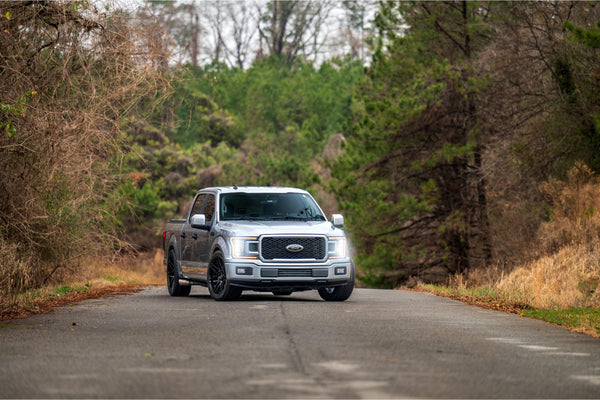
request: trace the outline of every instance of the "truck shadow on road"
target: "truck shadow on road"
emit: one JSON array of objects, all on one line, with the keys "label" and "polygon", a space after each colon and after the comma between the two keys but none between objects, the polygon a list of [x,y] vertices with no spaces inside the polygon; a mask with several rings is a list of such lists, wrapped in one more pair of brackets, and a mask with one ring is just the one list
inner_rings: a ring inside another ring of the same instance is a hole
[{"label": "truck shadow on road", "polygon": [[[325,301],[318,299],[310,298],[301,294],[292,295],[288,296],[277,296],[270,294],[252,293],[244,294],[239,298],[234,300],[230,300],[227,302],[237,302],[241,303],[256,302],[258,301],[263,302],[267,301],[268,302],[311,302],[320,303]],[[187,297],[193,299],[205,300],[210,301],[216,301],[211,298],[209,294],[192,294]]]},{"label": "truck shadow on road", "polygon": [[[312,291],[297,292],[287,296],[279,295],[274,295],[269,292],[264,292],[266,293],[247,291],[249,292],[244,292],[240,298],[233,300],[226,301],[226,303],[233,303],[237,302],[241,303],[262,302],[288,302],[292,303],[297,302],[320,303],[325,302],[317,297],[315,297]],[[208,293],[201,290],[205,288],[196,289],[192,289],[192,293],[188,296],[182,297],[170,297],[165,286],[163,291],[145,294],[148,296],[157,299],[171,300],[175,302],[198,301],[210,301],[215,302]]]}]

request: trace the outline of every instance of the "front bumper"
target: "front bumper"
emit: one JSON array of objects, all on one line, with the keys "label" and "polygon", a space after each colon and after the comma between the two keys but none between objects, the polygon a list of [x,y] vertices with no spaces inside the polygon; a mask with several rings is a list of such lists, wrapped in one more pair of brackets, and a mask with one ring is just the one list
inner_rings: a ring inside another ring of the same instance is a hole
[{"label": "front bumper", "polygon": [[284,289],[307,290],[345,285],[350,282],[354,274],[352,262],[348,259],[343,259],[335,262],[329,261],[325,263],[263,263],[259,261],[249,261],[230,260],[225,263],[228,280],[232,285],[248,289],[259,290]]}]

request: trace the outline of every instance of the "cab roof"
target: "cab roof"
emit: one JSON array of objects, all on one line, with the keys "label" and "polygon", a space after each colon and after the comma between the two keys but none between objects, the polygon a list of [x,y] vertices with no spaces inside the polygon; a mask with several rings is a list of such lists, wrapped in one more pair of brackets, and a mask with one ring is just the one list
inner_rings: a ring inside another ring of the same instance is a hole
[{"label": "cab roof", "polygon": [[199,190],[199,192],[212,191],[216,191],[222,193],[309,193],[306,191],[298,188],[290,187],[266,186],[223,186],[221,187],[212,187],[206,188]]}]

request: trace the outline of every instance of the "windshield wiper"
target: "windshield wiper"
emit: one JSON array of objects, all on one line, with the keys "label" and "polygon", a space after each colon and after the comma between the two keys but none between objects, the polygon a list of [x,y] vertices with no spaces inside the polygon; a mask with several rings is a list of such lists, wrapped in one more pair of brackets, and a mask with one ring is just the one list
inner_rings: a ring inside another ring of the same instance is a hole
[{"label": "windshield wiper", "polygon": [[260,221],[264,221],[269,220],[269,218],[259,217],[231,217],[227,218],[224,218],[221,220],[226,221],[241,220]]},{"label": "windshield wiper", "polygon": [[323,215],[319,214],[312,209],[308,207],[304,207],[306,208],[300,210],[298,214],[300,215],[304,215],[307,217],[303,218],[308,221],[325,221],[326,219]]},{"label": "windshield wiper", "polygon": [[321,215],[316,215],[318,216],[310,217],[290,216],[289,216],[274,217],[270,219],[277,220],[288,220],[309,221],[325,221],[326,219]]},{"label": "windshield wiper", "polygon": [[292,216],[282,216],[280,217],[273,217],[270,219],[275,220],[292,220],[307,221],[308,219],[304,217]]}]

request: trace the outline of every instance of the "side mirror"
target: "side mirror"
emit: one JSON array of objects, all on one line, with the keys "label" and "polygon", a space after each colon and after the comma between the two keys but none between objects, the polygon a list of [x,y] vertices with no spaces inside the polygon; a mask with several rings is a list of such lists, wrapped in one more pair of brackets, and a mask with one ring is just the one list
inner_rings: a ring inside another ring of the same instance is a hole
[{"label": "side mirror", "polygon": [[333,214],[331,220],[332,224],[337,228],[342,228],[344,224],[344,220],[343,215],[339,214]]},{"label": "side mirror", "polygon": [[203,214],[196,214],[191,217],[191,227],[197,229],[206,229],[206,216]]}]

